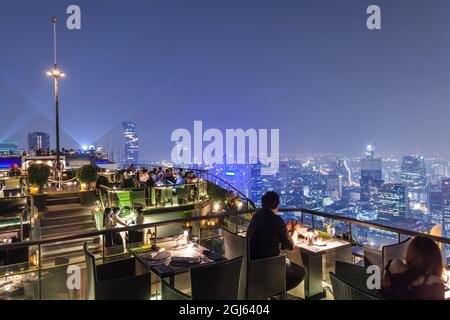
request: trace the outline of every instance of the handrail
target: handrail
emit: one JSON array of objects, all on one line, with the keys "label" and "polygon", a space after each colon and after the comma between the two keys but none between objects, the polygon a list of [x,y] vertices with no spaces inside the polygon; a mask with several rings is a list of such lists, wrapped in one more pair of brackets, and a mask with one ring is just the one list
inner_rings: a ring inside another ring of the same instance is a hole
[{"label": "handrail", "polygon": [[218,219],[226,217],[237,216],[256,212],[253,208],[248,210],[232,211],[216,214],[201,216],[195,216],[187,218],[175,219],[136,225],[105,230],[94,231],[68,236],[56,238],[41,240],[27,241],[8,244],[5,244],[0,247],[2,249],[12,249],[24,247],[44,245],[57,242],[61,242],[103,235],[120,232],[131,231],[161,226],[174,223],[195,222],[205,220]]},{"label": "handrail", "polygon": [[[103,230],[93,231],[70,236],[41,240],[27,241],[2,245],[1,248],[12,249],[27,246],[34,246],[66,241],[104,235],[112,233],[137,230],[161,226],[174,223],[191,222],[214,219],[218,219],[226,217],[237,216],[254,213],[259,209],[255,208],[253,209],[234,211],[230,211],[217,214],[202,216],[195,216],[187,218],[175,219],[132,226]],[[352,218],[301,208],[285,208],[278,211],[281,212],[299,212],[303,214],[309,214],[322,217],[349,223],[360,226],[378,229],[403,235],[414,236],[425,236],[442,243],[450,244],[450,238],[441,237],[414,231],[393,227],[386,226],[381,224],[362,221]]]},{"label": "handrail", "polygon": [[[227,181],[215,175],[210,173],[211,172],[206,172],[206,175],[214,177],[214,178],[219,180],[224,183],[236,192],[247,201],[255,208],[257,208],[256,204],[239,190],[230,183]],[[209,179],[206,180],[210,181]]]},{"label": "handrail", "polygon": [[349,223],[360,226],[365,227],[373,228],[403,235],[412,236],[412,237],[419,236],[425,236],[430,238],[435,241],[447,244],[450,244],[450,238],[447,238],[419,232],[400,228],[388,226],[379,223],[369,222],[358,220],[354,218],[346,217],[341,216],[307,209],[289,208],[278,209],[281,212],[299,212],[313,215],[340,221]]},{"label": "handrail", "polygon": [[101,185],[99,187],[108,191],[114,191],[112,192],[123,191],[133,191],[133,189],[137,189],[156,188],[172,187],[191,186],[196,186],[198,185],[197,181],[196,183],[192,183],[172,184],[162,184],[158,185],[158,184],[147,186],[143,186],[124,188],[112,188],[107,186]]},{"label": "handrail", "polygon": [[[198,172],[196,173],[202,174],[206,174],[207,177],[210,176],[220,181],[225,184],[234,191],[238,194],[255,208],[257,208],[256,204],[239,190],[229,182],[224,179],[217,176],[209,172],[209,170],[203,169],[184,168],[172,166],[170,168],[178,170],[191,171]],[[169,168],[169,167],[161,165],[147,164],[137,164],[136,167],[146,167],[147,169],[151,167],[154,168]],[[209,178],[205,179],[211,182]]]}]

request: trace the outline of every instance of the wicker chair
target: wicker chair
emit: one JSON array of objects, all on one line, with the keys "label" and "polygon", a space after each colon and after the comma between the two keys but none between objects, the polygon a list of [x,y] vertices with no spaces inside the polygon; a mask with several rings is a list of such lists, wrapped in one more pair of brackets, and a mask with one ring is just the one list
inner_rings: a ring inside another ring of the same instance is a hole
[{"label": "wicker chair", "polygon": [[250,260],[249,255],[249,242],[247,238],[233,233],[223,228],[222,231],[224,240],[225,256],[228,259],[240,256],[244,257],[241,271],[239,295],[239,300],[262,300],[277,296],[286,297],[286,258],[284,255],[255,260]]},{"label": "wicker chair", "polygon": [[377,289],[369,289],[367,286],[367,281],[370,275],[366,271],[366,267],[359,266],[354,264],[336,260],[335,263],[335,275],[349,284],[372,295],[377,296],[379,295]]},{"label": "wicker chair", "polygon": [[237,300],[238,296],[240,270],[242,263],[242,257],[238,257],[238,258],[217,263],[197,266],[190,269],[191,285],[191,297],[178,290],[162,279],[162,300]]},{"label": "wicker chair", "polygon": [[378,300],[382,299],[378,296],[373,295],[352,285],[351,284],[336,276],[334,273],[330,272],[330,278],[333,290],[334,300]]},{"label": "wicker chair", "polygon": [[151,292],[151,277],[150,273],[136,275],[136,259],[129,259],[119,260],[99,265],[96,265],[94,256],[89,251],[87,242],[85,242],[83,247],[86,261],[87,285],[87,298],[90,300],[149,300]]},{"label": "wicker chair", "polygon": [[175,288],[168,283],[167,280],[163,279],[161,281],[161,296],[163,300],[192,300],[191,297]]}]

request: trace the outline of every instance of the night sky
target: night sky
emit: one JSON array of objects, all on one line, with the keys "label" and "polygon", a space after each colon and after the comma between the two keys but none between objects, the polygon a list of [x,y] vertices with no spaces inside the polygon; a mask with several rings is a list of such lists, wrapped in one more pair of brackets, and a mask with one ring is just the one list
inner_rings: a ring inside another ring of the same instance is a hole
[{"label": "night sky", "polygon": [[[193,128],[193,120],[202,120],[205,128],[280,128],[281,152],[288,153],[329,152],[334,153],[354,153],[362,151],[366,143],[374,141],[380,151],[406,153],[450,153],[450,3],[446,0],[398,0],[392,1],[340,0],[122,0],[52,0],[1,0],[0,7],[0,139],[17,141],[26,149],[26,132],[39,130],[54,133],[53,82],[44,74],[52,65],[52,15],[58,15],[59,63],[68,76],[61,82],[61,126],[64,133],[61,145],[73,147],[84,144],[99,144],[116,151],[124,146],[120,122],[127,120],[136,121],[141,142],[141,158],[148,159],[152,156],[168,158],[173,145],[169,137],[175,128]],[[65,27],[66,9],[71,4],[80,5],[82,12],[82,30],[70,31]],[[382,30],[372,32],[366,28],[366,8],[372,4],[380,5],[382,14]]]}]

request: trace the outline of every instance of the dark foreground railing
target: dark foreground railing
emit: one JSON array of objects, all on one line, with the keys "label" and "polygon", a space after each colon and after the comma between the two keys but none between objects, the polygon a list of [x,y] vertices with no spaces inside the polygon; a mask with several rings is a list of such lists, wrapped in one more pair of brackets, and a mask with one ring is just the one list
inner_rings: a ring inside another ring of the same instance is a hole
[{"label": "dark foreground railing", "polygon": [[[154,244],[164,240],[158,236],[158,230],[170,226],[177,226],[179,231],[189,227],[192,234],[204,246],[212,245],[221,238],[221,228],[225,226],[237,233],[245,231],[255,209],[250,210],[234,211],[202,216],[195,216],[184,219],[173,219],[157,222],[106,230],[102,230],[51,239],[5,244],[0,247],[1,251],[9,250],[10,251],[26,249],[30,256],[30,260],[21,264],[0,267],[0,300],[2,285],[11,288],[16,283],[34,283],[32,287],[35,293],[33,299],[51,299],[58,298],[49,293],[57,286],[65,288],[66,284],[60,282],[66,280],[68,271],[70,266],[84,267],[84,259],[82,255],[77,258],[68,258],[64,252],[57,256],[52,257],[50,264],[43,256],[47,247],[73,243],[75,241],[92,241],[97,238],[100,248],[95,253],[97,259],[103,262],[129,255],[128,249],[137,246]],[[337,222],[347,227],[340,229],[350,235],[349,239],[354,239],[353,232],[356,227],[369,228],[397,235],[397,241],[401,241],[401,236],[408,236],[412,237],[420,235],[428,237],[442,244],[450,244],[450,239],[433,235],[418,232],[355,219],[301,208],[280,209],[280,214],[296,213],[300,221],[318,229],[323,228],[324,219]],[[136,231],[150,231],[155,231],[150,233],[151,237],[140,243],[129,243],[124,246],[106,247],[105,240],[112,235],[126,232],[130,234]],[[71,298],[82,299],[82,294],[78,294]],[[361,245],[357,240],[353,246]],[[176,231],[174,236],[180,235]]]}]

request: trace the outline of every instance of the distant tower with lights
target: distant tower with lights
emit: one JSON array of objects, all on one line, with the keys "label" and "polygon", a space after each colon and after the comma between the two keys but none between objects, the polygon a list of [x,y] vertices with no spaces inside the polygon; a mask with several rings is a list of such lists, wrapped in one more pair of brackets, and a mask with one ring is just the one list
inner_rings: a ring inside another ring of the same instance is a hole
[{"label": "distant tower with lights", "polygon": [[136,165],[139,161],[139,139],[136,132],[136,123],[129,121],[123,123],[123,131],[125,139],[125,143],[123,163],[124,166],[127,166],[131,164]]},{"label": "distant tower with lights", "polygon": [[28,152],[42,150],[40,151],[50,150],[50,136],[48,133],[42,132],[32,132],[28,133]]},{"label": "distant tower with lights", "polygon": [[376,194],[376,190],[380,188],[383,183],[382,176],[382,159],[375,156],[375,148],[373,144],[367,146],[365,156],[360,159],[361,173],[360,183],[361,193],[361,200],[369,202],[374,201]]}]

